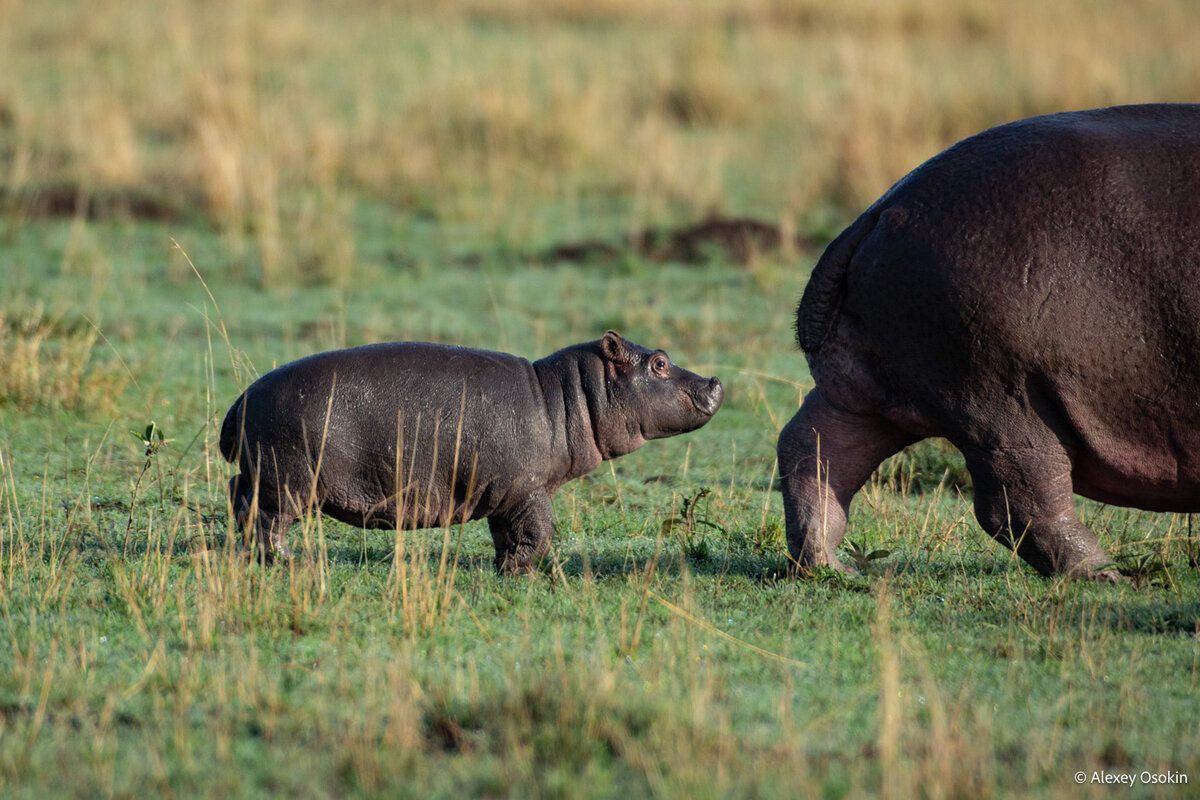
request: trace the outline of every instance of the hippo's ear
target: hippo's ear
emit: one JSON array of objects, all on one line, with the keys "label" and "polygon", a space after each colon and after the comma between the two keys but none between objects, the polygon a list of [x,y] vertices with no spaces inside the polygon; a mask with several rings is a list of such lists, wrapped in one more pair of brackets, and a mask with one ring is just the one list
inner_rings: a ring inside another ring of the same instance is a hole
[{"label": "hippo's ear", "polygon": [[616,331],[608,330],[601,341],[601,351],[606,360],[619,364],[626,364],[630,362],[631,356],[628,344]]}]

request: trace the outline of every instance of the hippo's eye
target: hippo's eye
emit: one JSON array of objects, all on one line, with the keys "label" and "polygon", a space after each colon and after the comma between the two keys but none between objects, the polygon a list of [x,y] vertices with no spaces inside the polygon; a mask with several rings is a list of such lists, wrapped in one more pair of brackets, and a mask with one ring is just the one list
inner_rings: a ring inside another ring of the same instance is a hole
[{"label": "hippo's eye", "polygon": [[656,355],[652,357],[651,365],[652,371],[656,374],[665,377],[669,372],[670,364],[668,359],[662,355]]}]

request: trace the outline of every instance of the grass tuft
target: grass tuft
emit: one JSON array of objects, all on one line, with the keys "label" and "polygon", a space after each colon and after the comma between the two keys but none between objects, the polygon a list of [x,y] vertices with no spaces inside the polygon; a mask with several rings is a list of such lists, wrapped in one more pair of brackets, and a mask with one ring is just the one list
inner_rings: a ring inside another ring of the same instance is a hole
[{"label": "grass tuft", "polygon": [[5,354],[0,367],[0,405],[7,404],[24,411],[39,409],[106,414],[111,412],[129,380],[128,367],[104,356],[106,345],[99,330],[85,319],[67,321],[65,315],[50,315],[42,304],[17,301],[0,310],[0,350]]}]

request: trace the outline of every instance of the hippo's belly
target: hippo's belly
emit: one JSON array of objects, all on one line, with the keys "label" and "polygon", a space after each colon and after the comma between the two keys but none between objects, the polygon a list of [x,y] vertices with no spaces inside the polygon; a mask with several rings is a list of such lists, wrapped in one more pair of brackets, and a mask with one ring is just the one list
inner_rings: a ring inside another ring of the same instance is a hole
[{"label": "hippo's belly", "polygon": [[1119,402],[1114,407],[1100,404],[1103,392],[1089,391],[1087,398],[1062,397],[1062,408],[1076,443],[1072,480],[1076,493],[1102,502],[1157,511],[1200,511],[1200,417],[1196,410],[1196,394],[1173,393],[1156,401],[1147,397],[1142,404]]},{"label": "hippo's belly", "polygon": [[334,519],[362,528],[393,529],[399,525],[402,529],[411,530],[456,524],[481,518],[491,512],[489,508],[480,508],[478,503],[461,496],[455,498],[442,486],[413,485],[402,493],[353,494],[349,495],[336,486],[330,491],[322,491],[321,511]]},{"label": "hippo's belly", "polygon": [[[416,529],[457,524],[492,516],[545,484],[540,461],[525,454],[505,436],[496,437],[494,427],[461,430],[447,424],[435,433],[411,436],[407,441],[395,433],[371,439],[362,436],[327,442],[317,486],[317,496],[323,512],[336,519],[359,527]],[[529,426],[535,436],[539,432],[536,425]],[[399,459],[395,442],[401,442]],[[388,426],[381,424],[377,427],[384,432]]]}]

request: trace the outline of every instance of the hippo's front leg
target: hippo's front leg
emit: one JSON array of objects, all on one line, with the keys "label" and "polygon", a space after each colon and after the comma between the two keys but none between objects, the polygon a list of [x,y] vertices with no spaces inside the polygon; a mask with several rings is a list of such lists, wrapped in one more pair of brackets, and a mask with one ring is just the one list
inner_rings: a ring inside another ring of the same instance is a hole
[{"label": "hippo's front leg", "polygon": [[553,510],[549,495],[543,490],[530,495],[527,501],[515,511],[489,516],[488,521],[496,552],[495,565],[498,572],[510,575],[532,572],[548,550],[554,534]]},{"label": "hippo's front leg", "polygon": [[801,407],[780,434],[777,453],[781,478],[789,552],[795,566],[806,568],[829,565],[854,574],[854,568],[840,563],[835,551],[844,538],[851,499],[883,460],[918,439],[878,416],[846,413],[833,407],[822,395],[818,388],[807,394]]}]

